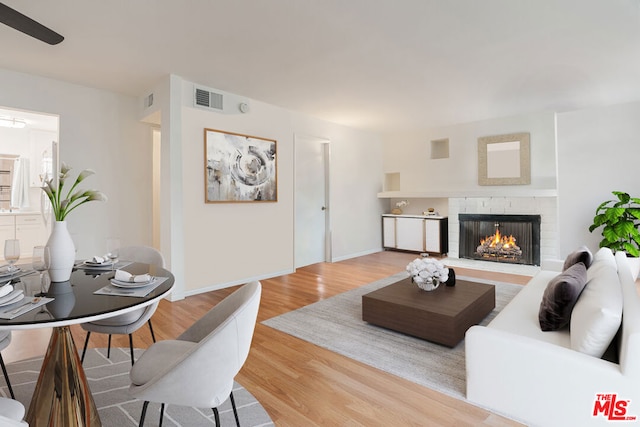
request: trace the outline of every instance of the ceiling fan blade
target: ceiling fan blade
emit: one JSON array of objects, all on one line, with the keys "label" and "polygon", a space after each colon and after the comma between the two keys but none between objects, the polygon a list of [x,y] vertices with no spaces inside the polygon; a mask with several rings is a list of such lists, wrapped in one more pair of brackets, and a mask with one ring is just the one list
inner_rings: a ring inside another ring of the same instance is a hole
[{"label": "ceiling fan blade", "polygon": [[51,45],[55,45],[63,41],[64,37],[52,30],[44,26],[36,21],[9,7],[3,3],[0,3],[0,22],[1,22],[17,30]]}]

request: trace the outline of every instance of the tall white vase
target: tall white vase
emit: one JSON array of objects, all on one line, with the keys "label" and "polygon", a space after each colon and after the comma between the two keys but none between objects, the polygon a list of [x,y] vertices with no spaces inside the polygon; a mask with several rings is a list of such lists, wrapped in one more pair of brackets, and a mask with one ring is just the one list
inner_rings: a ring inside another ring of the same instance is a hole
[{"label": "tall white vase", "polygon": [[53,228],[46,245],[49,249],[50,257],[50,266],[48,271],[52,282],[60,282],[69,281],[75,260],[75,249],[73,241],[68,230],[66,221],[56,221],[52,224]]}]

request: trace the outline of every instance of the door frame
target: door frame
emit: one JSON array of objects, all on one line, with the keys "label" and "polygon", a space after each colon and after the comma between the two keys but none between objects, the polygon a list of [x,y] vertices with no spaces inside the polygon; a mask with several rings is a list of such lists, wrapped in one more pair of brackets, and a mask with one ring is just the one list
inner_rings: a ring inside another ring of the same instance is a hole
[{"label": "door frame", "polygon": [[[298,141],[303,139],[306,141],[313,141],[322,145],[324,177],[324,205],[325,209],[324,234],[324,262],[332,262],[331,214],[330,203],[330,156],[331,152],[330,147],[331,142],[329,138],[319,137],[303,133],[294,133],[294,179],[297,179],[296,149]],[[295,190],[295,181],[294,183],[294,202],[293,206],[294,216],[294,237],[293,241],[294,249],[294,269],[296,269],[296,261],[297,255],[296,238],[298,221],[296,213],[297,201],[298,196]]]}]

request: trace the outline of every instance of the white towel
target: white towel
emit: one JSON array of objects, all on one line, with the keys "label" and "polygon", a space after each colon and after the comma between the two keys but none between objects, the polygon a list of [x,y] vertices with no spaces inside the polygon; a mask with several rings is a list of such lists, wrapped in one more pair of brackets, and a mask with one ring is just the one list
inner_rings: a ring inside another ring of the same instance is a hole
[{"label": "white towel", "polygon": [[14,161],[13,176],[11,192],[11,207],[20,209],[30,207],[29,196],[29,187],[30,189],[29,181],[30,177],[29,164],[29,159],[20,157]]}]

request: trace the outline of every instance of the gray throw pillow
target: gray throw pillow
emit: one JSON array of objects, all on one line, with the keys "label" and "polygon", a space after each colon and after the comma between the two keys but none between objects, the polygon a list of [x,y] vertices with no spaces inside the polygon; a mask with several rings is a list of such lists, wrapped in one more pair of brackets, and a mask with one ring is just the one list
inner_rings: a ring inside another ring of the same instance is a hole
[{"label": "gray throw pillow", "polygon": [[587,282],[587,270],[583,262],[578,262],[551,280],[548,284],[544,292],[539,311],[539,320],[540,326],[543,331],[552,331],[560,329],[569,324],[573,308]]},{"label": "gray throw pillow", "polygon": [[582,262],[588,270],[593,261],[593,256],[589,249],[585,246],[581,246],[581,247],[569,254],[565,260],[563,267],[563,271],[564,271],[573,265]]}]

